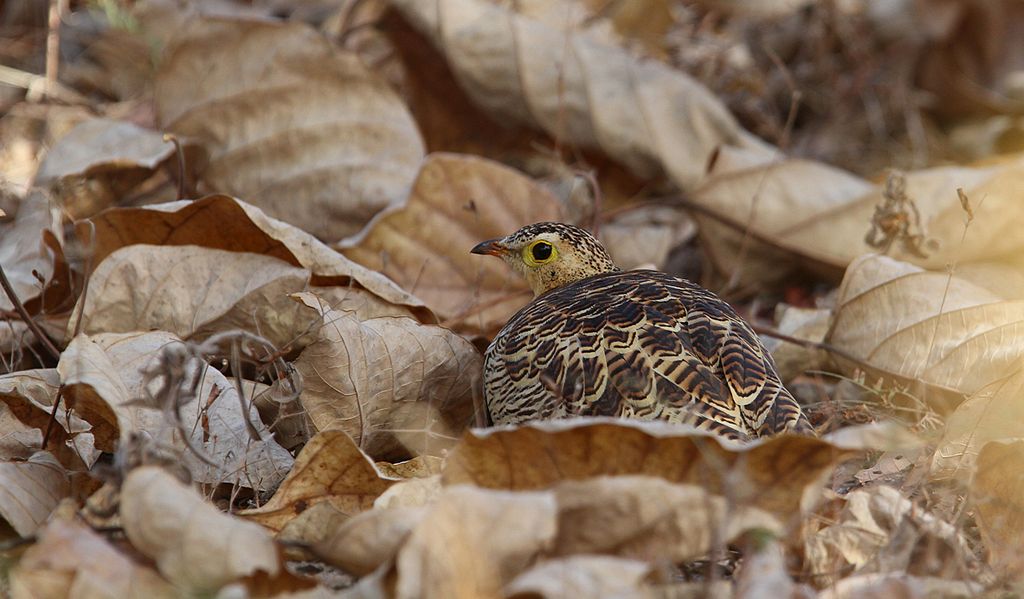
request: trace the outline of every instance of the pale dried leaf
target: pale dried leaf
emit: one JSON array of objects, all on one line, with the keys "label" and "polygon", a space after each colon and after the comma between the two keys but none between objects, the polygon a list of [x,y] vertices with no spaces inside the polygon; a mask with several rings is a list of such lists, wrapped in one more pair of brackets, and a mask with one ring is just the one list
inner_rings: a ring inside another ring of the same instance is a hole
[{"label": "pale dried leaf", "polygon": [[890,597],[902,599],[960,599],[981,595],[984,586],[975,582],[934,577],[912,576],[905,573],[869,574],[850,576],[838,581],[832,586],[823,590],[818,599],[873,599],[877,597]]},{"label": "pale dried leaf", "polygon": [[61,499],[69,494],[70,488],[68,476],[63,466],[49,452],[38,452],[25,461],[10,461],[0,462],[0,515],[22,538],[31,535],[42,525]]},{"label": "pale dried leaf", "polygon": [[[51,206],[47,197],[42,191],[37,190],[32,192],[21,202],[17,213],[12,221],[0,224],[0,261],[15,293],[23,304],[39,295],[42,286],[34,273],[38,273],[44,280],[49,280],[54,270],[53,257],[43,241],[44,230],[59,235],[61,231],[59,212]],[[0,293],[0,310],[9,312],[14,309],[6,293]]]},{"label": "pale dried leaf", "polygon": [[1021,556],[1024,546],[1022,539],[1024,532],[1024,475],[1024,440],[1007,440],[999,442],[989,442],[983,446],[977,458],[976,470],[970,490],[971,499],[976,509],[979,529],[988,552],[989,562],[999,573],[1013,579],[1019,579],[1024,572]]},{"label": "pale dried leaf", "polygon": [[844,364],[849,369],[867,364],[881,373],[907,381],[926,383],[938,391],[947,390],[961,394],[972,394],[1000,380],[1019,369],[1024,357],[1024,347],[1016,341],[1024,335],[1024,301],[1003,299],[984,289],[948,273],[926,271],[913,265],[877,255],[870,255],[858,259],[851,264],[838,293],[835,317],[826,341],[861,360],[861,364]]},{"label": "pale dried leaf", "polygon": [[716,541],[728,542],[746,530],[761,529],[776,534],[782,533],[782,524],[774,517],[756,508],[731,506],[724,497],[712,495],[702,486],[674,484],[655,476],[604,476],[582,481],[564,481],[553,489],[558,506],[558,533],[551,551],[553,555],[606,554],[655,562],[666,560],[676,563],[703,555],[712,549]]},{"label": "pale dried leaf", "polygon": [[426,478],[415,478],[401,481],[393,485],[381,494],[374,502],[374,508],[409,507],[425,506],[433,502],[442,491],[441,476],[437,474]]},{"label": "pale dried leaf", "polygon": [[75,521],[56,519],[46,525],[38,535],[38,540],[25,551],[11,575],[11,591],[13,599],[60,599],[64,598],[83,599],[112,599],[118,597],[151,597],[155,599],[178,597],[178,593],[152,569],[135,563],[128,557],[86,526]]},{"label": "pale dried leaf", "polygon": [[122,488],[121,517],[125,533],[135,549],[154,560],[160,573],[179,588],[195,592],[213,592],[228,583],[262,574],[272,579],[283,575],[284,569],[279,553],[270,536],[261,526],[222,513],[190,488],[159,468],[145,465],[129,473]]},{"label": "pale dried leaf", "polygon": [[60,139],[49,151],[40,166],[35,179],[36,185],[45,185],[70,176],[87,177],[119,170],[138,168],[152,170],[174,153],[174,145],[164,140],[162,134],[138,126],[132,123],[101,118],[97,118],[81,122]]},{"label": "pale dried leaf", "polygon": [[[429,39],[444,55],[458,82],[474,101],[498,118],[510,118],[542,129],[557,139],[564,139],[579,146],[599,148],[645,178],[666,171],[686,190],[702,178],[708,159],[720,145],[734,145],[751,148],[770,158],[770,150],[752,135],[742,130],[727,109],[704,87],[686,75],[655,61],[640,61],[621,48],[602,44],[586,33],[564,31],[481,0],[404,0],[394,3],[408,21]],[[557,59],[552,61],[552,48],[558,48]]]},{"label": "pale dried leaf", "polygon": [[328,502],[337,510],[345,514],[354,515],[371,507],[375,499],[398,479],[390,479],[383,476],[366,454],[361,451],[346,433],[338,430],[326,430],[313,437],[300,453],[288,475],[270,500],[261,507],[241,512],[240,516],[253,520],[276,532],[281,530],[287,522],[307,509],[321,502]]},{"label": "pale dried leaf", "polygon": [[642,597],[640,589],[645,578],[649,576],[652,570],[651,564],[643,561],[598,555],[578,555],[543,561],[520,574],[505,587],[504,596],[509,598],[556,599],[567,597]]},{"label": "pale dried leaf", "polygon": [[172,132],[200,142],[210,154],[210,162],[201,177],[207,188],[245,197],[273,215],[284,218],[323,239],[335,240],[358,231],[377,211],[405,197],[425,150],[413,120],[393,89],[367,69],[355,55],[337,50],[327,39],[305,24],[252,19],[198,18],[181,28],[170,42],[157,76],[155,92],[159,122]]},{"label": "pale dried leaf", "polygon": [[[703,246],[718,269],[738,281],[779,281],[799,265],[834,277],[858,256],[878,250],[866,242],[876,207],[883,202],[884,185],[874,185],[828,165],[800,160],[750,166],[721,157],[712,176],[692,194],[692,200],[717,217],[697,215]],[[905,190],[920,215],[920,227],[926,238],[909,246],[897,240],[887,251],[892,257],[940,271],[948,263],[967,264],[990,261],[1020,253],[1022,240],[1013,225],[1023,214],[1015,192],[1024,182],[1024,169],[1019,158],[1007,165],[985,168],[943,167],[905,174]],[[965,236],[966,217],[956,191],[958,187],[981,203]]]},{"label": "pale dried leaf", "polygon": [[454,599],[498,596],[502,588],[554,542],[557,526],[557,508],[553,494],[548,492],[508,492],[487,490],[466,486],[458,486],[446,490],[432,506],[403,544],[396,559],[397,579],[394,596],[398,598]]},{"label": "pale dried leaf", "polygon": [[640,474],[659,477],[669,481],[704,486],[709,492],[728,496],[739,505],[751,505],[775,514],[785,521],[799,511],[805,489],[814,489],[844,451],[824,440],[809,437],[785,435],[751,444],[724,441],[684,426],[660,422],[642,422],[605,418],[577,418],[485,430],[473,429],[465,434],[462,441],[449,455],[443,474],[444,484],[471,483],[482,487],[504,489],[545,489],[563,480],[579,480],[601,475]]},{"label": "pale dried leaf", "polygon": [[410,533],[417,527],[429,511],[426,507],[416,508],[404,506],[377,508],[356,515],[331,532],[313,548],[318,558],[358,576],[367,575],[393,558]]},{"label": "pale dried leaf", "polygon": [[[808,308],[778,304],[776,308],[776,328],[779,332],[796,338],[818,343],[822,342],[829,329],[831,323],[832,311],[828,309]],[[776,363],[776,370],[783,381],[788,381],[805,371],[818,370],[828,357],[824,351],[810,348],[765,336],[762,340],[771,353]]]},{"label": "pale dried leaf", "polygon": [[[17,444],[20,437],[26,443],[30,437],[21,437],[16,431],[25,426],[35,430],[30,438],[39,440],[24,449],[33,451],[41,446],[43,432],[49,428],[54,400],[58,397],[60,378],[56,369],[37,369],[0,375],[0,401],[4,404],[3,413],[9,412],[20,424],[5,425],[1,429],[15,436],[9,439]],[[96,448],[91,425],[76,415],[64,410],[58,410],[54,420],[59,426],[52,428],[48,450],[52,452],[64,466],[70,470],[88,469],[92,467],[101,452]]]},{"label": "pale dried leaf", "polygon": [[968,480],[973,472],[976,459],[983,446],[991,441],[1024,436],[1024,404],[1020,401],[1024,393],[1024,371],[1019,368],[1015,372],[997,380],[979,390],[958,406],[946,421],[946,426],[933,458],[931,472],[934,477],[954,477]]},{"label": "pale dried leaf", "polygon": [[469,342],[448,330],[432,325],[423,325],[410,318],[377,318],[361,322],[353,315],[333,310],[311,293],[299,293],[294,296],[323,320],[315,341],[303,350],[294,366],[305,382],[300,399],[317,430],[336,428],[346,431],[366,453],[377,458],[427,453],[434,454],[453,444],[456,437],[472,420],[474,392],[481,376],[482,358]]},{"label": "pale dried leaf", "polygon": [[[309,270],[313,274],[312,285],[340,287],[351,293],[353,297],[340,308],[371,316],[403,314],[406,309],[425,322],[432,322],[434,318],[418,299],[401,289],[386,277],[344,257],[301,229],[270,217],[254,206],[224,195],[214,195],[193,201],[182,201],[137,208],[111,209],[91,219],[97,232],[93,261],[98,264],[117,249],[134,244],[173,246],[194,245],[212,249],[253,253],[277,258],[291,265]],[[91,231],[86,223],[80,223],[76,232],[87,239]]]},{"label": "pale dried leaf", "polygon": [[696,224],[691,218],[681,211],[664,206],[649,206],[641,209],[630,210],[609,222],[603,223],[600,229],[600,239],[608,250],[617,266],[624,269],[636,268],[645,264],[652,264],[660,270],[664,267],[671,251],[694,237],[697,232]]},{"label": "pale dried leaf", "polygon": [[339,246],[346,256],[368,267],[381,272],[424,301],[445,324],[473,334],[491,334],[532,297],[526,283],[501,260],[469,254],[470,249],[482,241],[507,235],[529,223],[563,220],[560,203],[550,192],[517,171],[485,159],[451,154],[433,154],[424,162],[407,202],[377,216],[358,237],[343,241]]},{"label": "pale dried leaf", "polygon": [[[172,448],[181,453],[181,459],[197,481],[209,484],[230,483],[260,490],[274,489],[292,466],[292,456],[277,444],[262,423],[254,406],[248,405],[248,419],[262,435],[260,442],[250,439],[236,388],[216,369],[203,364],[204,372],[196,393],[180,409],[184,430],[191,434],[191,444],[216,465],[210,465],[187,449],[171,419],[158,409],[145,406],[143,401],[154,388],[146,386],[148,372],[159,359],[162,349],[183,343],[171,334],[157,331],[149,333],[108,334],[75,337],[63,353],[58,368],[69,404],[82,418],[92,424],[98,447],[112,452],[118,443],[125,444],[138,432],[166,448]],[[199,366],[193,362],[179,375],[190,378]]]}]

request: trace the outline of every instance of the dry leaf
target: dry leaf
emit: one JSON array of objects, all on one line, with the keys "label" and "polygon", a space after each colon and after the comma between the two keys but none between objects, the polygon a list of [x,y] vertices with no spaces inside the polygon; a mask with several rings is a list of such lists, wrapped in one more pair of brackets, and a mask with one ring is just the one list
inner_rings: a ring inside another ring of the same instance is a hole
[{"label": "dry leaf", "polygon": [[[39,296],[41,285],[35,273],[44,280],[49,280],[54,271],[53,257],[43,240],[44,230],[59,235],[62,230],[58,211],[50,206],[47,196],[39,190],[32,192],[21,202],[17,213],[12,221],[0,224],[0,263],[15,293],[23,304]],[[6,293],[0,293],[0,311],[10,312],[14,309]]]},{"label": "dry leaf", "polygon": [[852,491],[845,496],[843,510],[834,521],[810,533],[806,540],[806,553],[811,574],[823,585],[828,586],[838,582],[836,574],[851,566],[859,573],[878,572],[909,572],[919,564],[918,556],[929,551],[932,563],[942,563],[942,552],[956,564],[973,561],[973,556],[965,540],[955,526],[920,508],[893,487],[878,485]]},{"label": "dry leaf", "polygon": [[[946,390],[961,394],[971,394],[1019,370],[1024,359],[1024,347],[1016,341],[1024,335],[1024,300],[1007,301],[982,288],[947,273],[932,272],[882,256],[870,255],[853,261],[838,292],[834,321],[826,341],[857,358],[861,364],[844,364],[848,368],[870,365],[880,373],[914,383],[926,383],[939,393]],[[942,407],[941,396],[924,397],[930,389],[924,389],[920,398]]]},{"label": "dry leaf", "polygon": [[[192,201],[183,201],[137,208],[124,208],[108,210],[90,220],[95,225],[96,241],[93,260],[98,265],[116,249],[135,244],[174,246],[196,245],[206,248],[259,254],[277,258],[293,266],[304,268],[312,272],[312,285],[343,288],[350,296],[340,308],[371,316],[404,314],[403,310],[409,310],[424,322],[433,322],[434,318],[418,299],[401,289],[386,277],[349,260],[304,231],[268,216],[258,208],[234,198],[222,195],[215,195]],[[80,223],[76,231],[81,238],[88,239],[90,234],[88,223]]]},{"label": "dry leaf", "polygon": [[432,154],[424,163],[407,201],[375,218],[360,235],[339,245],[346,256],[370,268],[378,270],[424,301],[447,325],[472,334],[491,334],[532,297],[526,283],[501,260],[484,258],[468,253],[472,247],[484,240],[508,235],[524,225],[536,222],[563,220],[559,201],[545,189],[514,170],[482,158],[449,154]]},{"label": "dry leaf", "polygon": [[646,264],[652,264],[659,269],[663,269],[672,250],[693,238],[697,232],[696,223],[683,212],[664,206],[649,206],[644,208],[632,210],[621,215],[609,222],[603,223],[600,229],[600,238],[618,267],[625,269],[637,268]]},{"label": "dry leaf", "polygon": [[344,514],[354,515],[371,507],[375,499],[397,480],[384,477],[369,458],[362,452],[344,431],[328,430],[315,435],[296,458],[294,466],[268,503],[258,508],[244,511],[239,515],[259,523],[275,532],[280,531],[288,521],[320,502],[328,502],[337,510]]},{"label": "dry leaf", "polygon": [[1019,579],[1024,572],[1024,566],[1020,559],[1024,545],[1021,538],[1024,531],[1024,506],[1021,499],[1024,495],[1024,477],[1021,470],[1024,465],[1024,441],[1014,439],[988,443],[983,446],[977,459],[977,468],[970,490],[971,499],[977,511],[978,526],[989,555],[989,562],[999,573],[1012,579]]},{"label": "dry leaf", "polygon": [[410,318],[377,318],[361,322],[352,315],[334,310],[311,293],[298,293],[295,298],[323,318],[316,340],[304,349],[294,366],[305,382],[300,399],[317,430],[336,428],[346,431],[367,454],[379,459],[429,453],[434,455],[451,444],[473,417],[473,395],[481,378],[482,357],[468,341],[441,327],[421,324]]},{"label": "dry leaf", "polygon": [[[706,183],[692,193],[692,200],[713,216],[697,214],[703,247],[719,270],[739,281],[778,281],[799,265],[833,278],[856,257],[879,249],[866,242],[876,208],[884,201],[885,185],[874,186],[841,170],[819,163],[797,160],[752,165],[725,152]],[[1020,253],[1024,239],[1012,226],[1023,214],[1015,192],[1024,182],[1024,167],[1019,158],[1004,166],[984,168],[944,167],[908,173],[903,177],[905,193],[914,206],[882,223],[898,232],[900,224],[920,218],[920,228],[926,238],[913,244],[893,243],[887,252],[893,257],[939,271],[948,263],[965,264],[985,262]],[[965,236],[965,215],[956,190],[961,187],[970,198],[985,198]]]},{"label": "dry leaf", "polygon": [[366,576],[394,557],[411,532],[419,525],[429,510],[423,507],[416,508],[403,506],[378,508],[355,515],[339,527],[328,533],[325,538],[314,546],[314,551],[318,558],[358,576]]},{"label": "dry leaf", "polygon": [[[147,373],[157,367],[163,351],[181,346],[182,342],[167,332],[81,335],[72,340],[61,356],[58,368],[69,406],[93,427],[97,445],[105,451],[113,451],[118,442],[123,446],[138,432],[166,448],[172,448],[181,453],[181,459],[196,481],[208,484],[230,483],[259,490],[274,489],[292,466],[292,456],[277,444],[262,423],[254,406],[248,405],[248,420],[263,437],[259,442],[251,439],[236,389],[220,371],[204,364],[201,380],[194,396],[188,397],[179,410],[182,420],[180,432],[169,415],[154,407],[147,407],[146,398],[157,391],[157,384],[175,385],[191,381],[199,365],[194,361],[182,366],[180,372],[171,374],[182,378],[174,381],[151,380]],[[191,435],[190,444],[207,457],[203,460],[187,447],[180,437],[183,430]],[[161,366],[158,371],[163,372],[168,366]]]},{"label": "dry leaf", "polygon": [[[16,422],[0,426],[4,432],[1,436],[11,443],[7,451],[14,451],[19,444],[28,443],[21,452],[5,457],[27,457],[40,447],[44,430],[49,429],[53,403],[59,392],[60,381],[57,369],[40,369],[17,372],[0,376],[0,413],[16,418]],[[70,470],[86,470],[92,467],[99,455],[99,451],[95,446],[91,424],[65,410],[57,410],[55,421],[59,426],[51,428],[49,445],[46,449],[54,454],[64,467]]]},{"label": "dry leaf", "polygon": [[558,506],[558,533],[551,551],[553,555],[594,554],[607,554],[639,559],[654,563],[664,560],[675,563],[703,555],[714,548],[716,542],[728,542],[746,530],[761,529],[777,534],[782,532],[782,526],[774,517],[758,509],[733,505],[723,497],[711,495],[703,486],[674,484],[654,476],[601,476],[583,481],[565,481],[553,488]]},{"label": "dry leaf", "polygon": [[554,542],[557,524],[556,515],[557,507],[552,493],[491,491],[467,486],[458,486],[446,490],[407,538],[395,561],[398,575],[394,596],[400,599],[424,598],[466,599],[499,596],[501,589]]},{"label": "dry leaf", "polygon": [[69,494],[70,486],[67,474],[63,466],[49,453],[40,451],[36,453],[25,461],[8,461],[0,462],[0,515],[22,538],[31,535],[42,525],[61,499]]},{"label": "dry leaf", "polygon": [[1019,368],[1015,373],[997,380],[979,390],[958,406],[946,421],[946,426],[932,460],[931,475],[937,478],[954,477],[969,481],[974,469],[975,461],[983,446],[992,441],[1024,436],[1024,403],[1020,400],[1024,393],[1024,369]]},{"label": "dry leaf", "polygon": [[586,33],[566,32],[482,0],[404,0],[394,3],[406,19],[442,52],[460,85],[476,103],[499,119],[513,119],[542,129],[553,137],[584,147],[597,147],[645,178],[666,171],[686,190],[702,178],[709,156],[721,145],[747,147],[771,156],[764,144],[738,126],[729,111],[704,87],[686,75],[654,61],[639,61],[622,49],[600,43]]},{"label": "dry leaf", "polygon": [[102,599],[118,597],[150,597],[156,599],[178,597],[178,593],[154,571],[136,563],[86,526],[75,521],[56,519],[46,525],[38,535],[38,540],[26,550],[11,573],[10,590],[14,599]]},{"label": "dry leaf", "polygon": [[449,454],[443,474],[444,484],[471,483],[485,488],[524,489],[546,488],[562,480],[579,480],[601,475],[640,474],[659,477],[672,482],[701,485],[710,492],[727,496],[739,505],[752,505],[777,515],[784,521],[798,512],[805,489],[814,488],[845,451],[821,439],[785,435],[751,444],[734,443],[718,439],[686,427],[660,422],[641,422],[604,418],[577,418],[485,430],[475,429],[465,433],[462,442]]},{"label": "dry leaf", "polygon": [[210,163],[201,175],[206,188],[246,197],[269,213],[284,218],[323,239],[335,240],[358,231],[375,213],[405,196],[425,151],[415,124],[397,95],[362,64],[355,55],[336,50],[326,38],[304,24],[252,19],[197,18],[178,30],[166,49],[163,63],[158,72],[155,92],[159,122],[173,133],[199,141],[210,154]]},{"label": "dry leaf", "polygon": [[513,599],[558,599],[568,597],[640,597],[640,588],[643,582],[651,573],[651,564],[642,561],[599,555],[579,555],[543,561],[520,574],[505,587],[503,596]]},{"label": "dry leaf", "polygon": [[154,560],[160,573],[178,588],[194,593],[213,593],[228,583],[263,576],[273,579],[287,576],[278,549],[267,532],[259,525],[226,515],[207,502],[190,488],[159,468],[145,466],[129,472],[122,488],[121,503],[121,518],[125,533],[135,549]]},{"label": "dry leaf", "polygon": [[904,599],[960,599],[977,596],[983,592],[983,586],[975,582],[932,577],[913,576],[898,572],[894,573],[857,575],[846,577],[829,588],[824,589],[819,596],[820,599],[873,599],[877,597],[890,597]]}]

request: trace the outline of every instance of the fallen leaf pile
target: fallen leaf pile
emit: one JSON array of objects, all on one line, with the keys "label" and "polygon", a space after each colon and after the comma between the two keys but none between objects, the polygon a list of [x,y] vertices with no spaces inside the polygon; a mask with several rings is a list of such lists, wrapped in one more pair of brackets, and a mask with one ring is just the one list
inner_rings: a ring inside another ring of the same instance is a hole
[{"label": "fallen leaf pile", "polygon": [[[394,597],[411,598],[1012,596],[1024,590],[1024,407],[1024,170],[1021,9],[1014,1],[837,2],[380,0],[217,2],[148,0],[53,4],[16,0],[0,3],[0,528],[0,595],[16,597]],[[527,285],[502,261],[469,254],[473,245],[539,221],[570,221],[596,232],[622,268],[656,268],[704,283],[755,324],[820,436],[787,435],[745,443],[722,440],[681,425],[591,417],[489,428],[482,392],[483,349],[504,323],[532,298]]]}]

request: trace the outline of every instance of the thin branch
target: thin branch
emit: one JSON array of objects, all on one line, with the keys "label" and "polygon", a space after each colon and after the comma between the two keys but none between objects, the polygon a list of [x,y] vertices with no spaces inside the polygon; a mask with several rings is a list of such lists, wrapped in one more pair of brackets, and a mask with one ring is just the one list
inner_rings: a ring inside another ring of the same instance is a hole
[{"label": "thin branch", "polygon": [[781,332],[774,328],[769,326],[751,322],[751,327],[757,334],[779,339],[779,340],[811,349],[824,351],[831,354],[852,362],[865,369],[873,368],[870,364],[844,350],[827,343],[798,338]]},{"label": "thin branch", "polygon": [[49,338],[29,314],[17,296],[4,271],[2,266],[0,266],[0,282],[8,298],[11,302],[21,318],[33,333],[36,338],[44,347],[54,360],[58,360],[60,356],[60,352]]}]

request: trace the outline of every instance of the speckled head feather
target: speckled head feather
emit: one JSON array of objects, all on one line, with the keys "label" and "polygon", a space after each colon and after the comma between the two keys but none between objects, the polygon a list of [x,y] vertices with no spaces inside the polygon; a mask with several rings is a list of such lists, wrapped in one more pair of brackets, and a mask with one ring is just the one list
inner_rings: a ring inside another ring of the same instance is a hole
[{"label": "speckled head feather", "polygon": [[598,274],[619,271],[607,251],[595,237],[582,228],[564,223],[544,222],[528,225],[505,237],[483,242],[472,249],[473,253],[499,256],[518,272],[524,276],[536,297],[546,292]]}]

